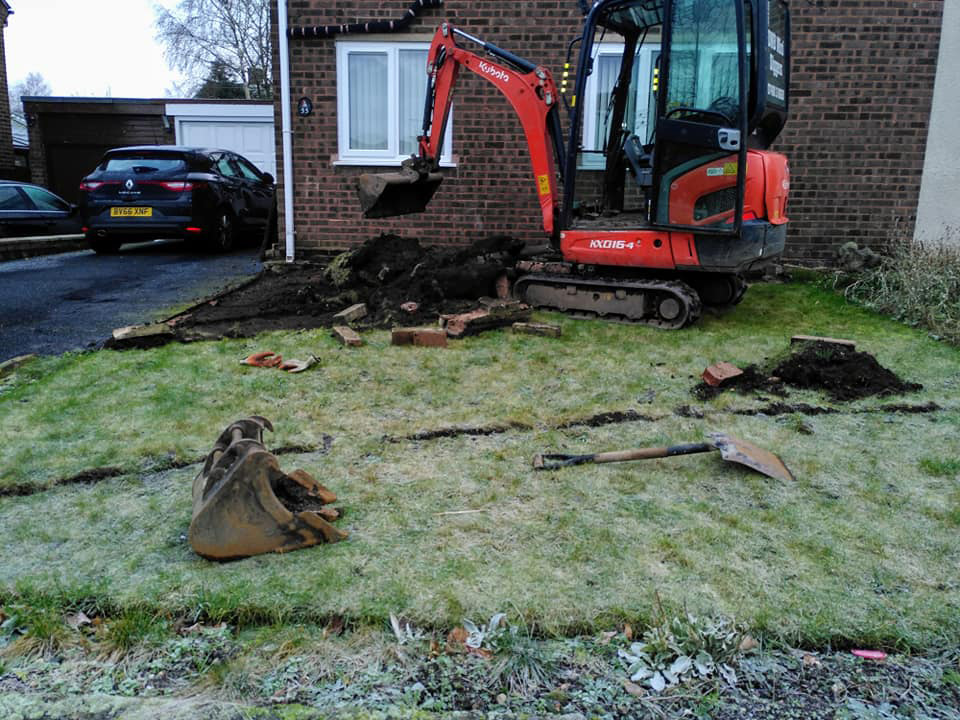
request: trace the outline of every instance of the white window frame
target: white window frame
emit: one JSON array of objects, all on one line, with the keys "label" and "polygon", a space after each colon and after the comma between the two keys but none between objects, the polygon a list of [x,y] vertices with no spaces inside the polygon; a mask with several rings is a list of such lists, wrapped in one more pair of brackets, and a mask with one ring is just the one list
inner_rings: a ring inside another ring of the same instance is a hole
[{"label": "white window frame", "polygon": [[[581,151],[603,151],[601,147],[594,147],[597,127],[596,118],[598,108],[599,96],[597,85],[597,71],[588,76],[584,93],[583,132],[581,143]],[[636,59],[638,76],[645,86],[651,75],[654,54],[660,51],[660,42],[648,40],[640,50]],[[595,66],[600,56],[612,56],[621,58],[625,49],[622,43],[605,42],[594,45],[594,62]],[[592,153],[580,155],[580,168],[589,170],[605,168],[603,155]],[[645,138],[649,122],[647,102],[636,102],[635,128],[643,127]]]},{"label": "white window frame", "polygon": [[[594,147],[596,131],[596,120],[599,98],[597,86],[597,72],[588,75],[584,97],[583,133],[581,141],[581,151],[599,151],[604,148]],[[652,72],[654,55],[660,51],[660,43],[655,36],[651,42],[650,38],[641,49],[635,61],[638,65],[638,76],[644,84],[648,81]],[[699,73],[707,80],[702,87],[710,88],[712,82],[713,60],[718,54],[737,54],[738,48],[734,45],[722,45],[712,54],[704,53],[700,59]],[[647,137],[649,128],[648,103],[637,101],[634,128],[644,128],[643,138]],[[623,53],[623,44],[606,42],[595,45],[594,63],[601,55],[621,57]],[[603,155],[592,153],[580,155],[579,168],[587,170],[604,169]],[[677,46],[676,51],[683,51],[684,46]]]},{"label": "white window frame", "polygon": [[[336,42],[338,154],[333,165],[396,166],[410,156],[399,153],[399,50],[429,50],[430,42],[402,41],[391,42],[354,40]],[[350,115],[348,68],[348,59],[351,52],[369,52],[386,53],[388,60],[388,149],[367,150],[351,149],[349,145]],[[444,141],[439,162],[442,167],[455,167],[452,153],[453,113],[452,108],[446,126]],[[426,85],[426,65],[422,81]]]}]

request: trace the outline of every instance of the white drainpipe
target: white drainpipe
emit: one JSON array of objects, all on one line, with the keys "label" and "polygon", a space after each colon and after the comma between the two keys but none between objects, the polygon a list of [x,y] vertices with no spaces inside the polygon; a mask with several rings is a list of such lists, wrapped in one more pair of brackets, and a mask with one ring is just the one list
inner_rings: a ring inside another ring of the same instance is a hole
[{"label": "white drainpipe", "polygon": [[287,0],[278,0],[278,23],[281,99],[282,155],[283,178],[284,215],[286,262],[291,264],[294,260],[295,242],[293,204],[294,187],[293,176],[292,142],[289,57],[289,50],[287,32],[288,23],[287,14]]}]

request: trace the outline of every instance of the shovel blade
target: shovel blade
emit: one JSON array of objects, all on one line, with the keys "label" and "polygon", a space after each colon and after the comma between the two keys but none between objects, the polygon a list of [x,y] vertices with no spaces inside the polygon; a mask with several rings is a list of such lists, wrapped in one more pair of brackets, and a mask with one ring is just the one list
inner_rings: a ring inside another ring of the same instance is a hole
[{"label": "shovel blade", "polygon": [[442,173],[431,172],[422,177],[418,173],[400,171],[392,173],[369,173],[360,175],[357,181],[357,191],[364,217],[372,219],[423,212],[443,179]]},{"label": "shovel blade", "polygon": [[734,462],[748,467],[769,477],[786,481],[791,481],[795,479],[792,473],[778,456],[771,452],[731,435],[724,433],[710,433],[709,437],[725,461]]}]

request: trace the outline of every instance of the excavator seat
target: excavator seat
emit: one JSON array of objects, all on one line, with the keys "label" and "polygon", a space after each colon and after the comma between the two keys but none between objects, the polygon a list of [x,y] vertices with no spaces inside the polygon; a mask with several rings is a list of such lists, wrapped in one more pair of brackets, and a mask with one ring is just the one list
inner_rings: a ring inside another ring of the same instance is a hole
[{"label": "excavator seat", "polygon": [[637,135],[631,134],[624,143],[624,151],[637,184],[642,188],[648,188],[652,186],[653,160],[653,144],[643,145]]}]

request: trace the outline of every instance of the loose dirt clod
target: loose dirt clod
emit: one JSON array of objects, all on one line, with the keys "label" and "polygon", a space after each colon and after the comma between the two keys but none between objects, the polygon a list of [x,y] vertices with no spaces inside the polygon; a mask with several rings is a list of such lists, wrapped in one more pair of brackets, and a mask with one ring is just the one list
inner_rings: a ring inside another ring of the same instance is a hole
[{"label": "loose dirt clod", "polygon": [[692,391],[699,399],[708,399],[727,389],[733,389],[741,393],[760,391],[784,397],[788,396],[784,386],[825,391],[835,401],[847,401],[873,396],[882,396],[920,390],[922,385],[903,381],[896,374],[880,365],[874,356],[865,352],[858,352],[847,346],[830,343],[804,343],[798,351],[767,371],[753,364],[744,369],[744,374],[731,380],[721,388],[699,383]]},{"label": "loose dirt clod", "polygon": [[353,319],[354,326],[386,328],[396,325],[434,325],[439,314],[463,312],[474,308],[477,298],[496,295],[498,277],[513,267],[524,242],[500,235],[479,241],[466,248],[423,247],[416,239],[383,234],[335,258],[325,267],[299,265],[279,267],[265,272],[253,282],[220,297],[216,305],[203,304],[176,318],[173,324],[178,337],[184,340],[250,336],[268,330],[315,328],[342,324],[333,318],[343,310],[362,303],[366,306],[367,317]]}]

